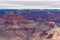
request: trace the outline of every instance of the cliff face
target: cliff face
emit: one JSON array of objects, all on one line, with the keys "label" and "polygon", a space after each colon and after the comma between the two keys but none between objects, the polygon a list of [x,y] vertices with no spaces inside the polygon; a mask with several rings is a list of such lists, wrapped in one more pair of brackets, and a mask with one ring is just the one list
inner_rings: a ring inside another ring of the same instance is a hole
[{"label": "cliff face", "polygon": [[[55,23],[60,21],[60,18],[59,17],[60,17],[60,14],[44,14],[42,15],[41,13],[40,15],[37,15],[31,18],[35,18],[35,21],[34,20],[29,20],[23,15],[22,14],[14,14],[14,13],[11,13],[11,14],[6,14],[6,15],[5,14],[3,18],[0,19],[0,38],[1,40],[47,40],[48,39],[48,40],[52,40],[54,38],[54,36],[51,36],[56,34],[53,34],[54,31],[56,31],[55,29],[58,29],[58,28],[60,29],[58,26],[57,27],[55,27],[56,24]],[[52,31],[50,32],[50,30]],[[60,31],[58,30],[58,32]],[[50,34],[52,32],[52,34]],[[53,30],[55,30],[53,31]],[[48,38],[46,39],[46,38]],[[54,27],[55,27],[55,28]],[[3,39],[2,38],[3,38]],[[55,40],[55,39],[54,40]]]}]

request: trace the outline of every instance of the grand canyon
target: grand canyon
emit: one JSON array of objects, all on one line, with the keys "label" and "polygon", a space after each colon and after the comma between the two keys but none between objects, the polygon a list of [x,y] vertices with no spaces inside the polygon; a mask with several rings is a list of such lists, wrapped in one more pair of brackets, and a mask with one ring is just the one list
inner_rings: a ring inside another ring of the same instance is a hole
[{"label": "grand canyon", "polygon": [[21,10],[15,9],[1,9],[0,12],[0,40],[60,40],[60,10],[56,9],[42,9],[44,10],[40,9],[19,9]]}]

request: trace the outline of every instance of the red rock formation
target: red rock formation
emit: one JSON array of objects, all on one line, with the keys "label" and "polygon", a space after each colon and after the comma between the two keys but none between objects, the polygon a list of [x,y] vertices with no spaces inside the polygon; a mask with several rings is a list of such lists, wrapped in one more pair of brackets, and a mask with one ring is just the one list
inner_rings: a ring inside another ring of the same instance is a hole
[{"label": "red rock formation", "polygon": [[26,20],[23,15],[16,13],[18,14],[14,14],[12,13],[10,14],[5,14],[5,16],[0,20],[2,24],[3,22],[3,24],[8,22],[9,23],[17,24],[21,23],[25,24],[32,23],[32,21],[30,20]]}]

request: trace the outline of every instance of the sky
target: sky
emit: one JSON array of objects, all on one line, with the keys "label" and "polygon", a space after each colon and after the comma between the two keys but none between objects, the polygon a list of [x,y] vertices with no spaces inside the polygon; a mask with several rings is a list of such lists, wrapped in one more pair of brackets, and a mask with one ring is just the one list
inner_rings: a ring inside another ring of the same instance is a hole
[{"label": "sky", "polygon": [[0,3],[0,9],[42,9],[47,8],[45,9],[53,8],[51,9],[60,8],[60,0],[1,0]]}]

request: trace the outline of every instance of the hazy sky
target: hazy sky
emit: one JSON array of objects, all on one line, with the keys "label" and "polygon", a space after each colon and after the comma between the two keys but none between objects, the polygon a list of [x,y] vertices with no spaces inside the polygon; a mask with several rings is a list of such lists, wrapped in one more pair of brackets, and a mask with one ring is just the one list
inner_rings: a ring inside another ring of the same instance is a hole
[{"label": "hazy sky", "polygon": [[13,8],[17,9],[15,8],[20,9],[18,8],[23,9],[31,9],[35,8],[33,9],[45,8],[60,8],[60,0],[1,0],[0,3],[0,8],[10,8],[13,9]]}]

